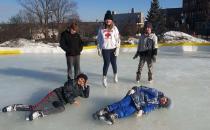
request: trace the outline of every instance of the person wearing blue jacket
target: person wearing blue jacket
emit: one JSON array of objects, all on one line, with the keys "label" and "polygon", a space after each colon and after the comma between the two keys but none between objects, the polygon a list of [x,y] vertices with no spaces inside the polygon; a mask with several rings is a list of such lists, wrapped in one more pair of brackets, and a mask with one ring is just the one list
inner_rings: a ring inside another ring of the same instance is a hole
[{"label": "person wearing blue jacket", "polygon": [[135,113],[137,114],[137,117],[142,116],[140,115],[148,113],[156,109],[163,108],[167,108],[170,106],[171,102],[170,98],[166,97],[163,92],[159,91],[156,89],[144,86],[138,86],[140,87],[135,86],[130,90],[128,92],[124,98],[118,102],[112,104],[100,110],[93,114],[93,118],[105,121],[108,124],[113,124],[117,118],[122,118],[127,117]]}]

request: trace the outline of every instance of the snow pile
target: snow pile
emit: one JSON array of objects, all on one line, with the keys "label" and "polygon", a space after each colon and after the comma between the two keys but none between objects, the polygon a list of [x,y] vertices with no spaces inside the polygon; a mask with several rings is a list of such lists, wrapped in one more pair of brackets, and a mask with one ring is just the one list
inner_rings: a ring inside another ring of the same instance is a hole
[{"label": "snow pile", "polygon": [[42,42],[36,42],[33,40],[29,40],[20,38],[20,39],[13,40],[7,41],[1,44],[0,45],[0,50],[5,50],[18,49],[22,51],[24,53],[64,53],[64,51],[59,47],[59,43],[48,43],[46,44]]},{"label": "snow pile", "polygon": [[181,42],[193,42],[204,43],[202,42],[206,43],[209,42],[203,39],[197,38],[185,33],[177,31],[168,31],[170,32],[166,32],[163,37],[163,38],[167,43],[176,42],[176,43]]},{"label": "snow pile", "polygon": [[138,44],[139,40],[139,39],[131,37],[129,38],[127,39],[129,40],[124,41],[125,43],[134,44]]},{"label": "snow pile", "polygon": [[24,48],[28,47],[29,48],[40,47],[44,47],[48,48],[51,47],[49,48],[54,47],[56,47],[60,44],[56,43],[50,43],[46,44],[42,42],[36,42],[33,40],[29,40],[21,38],[19,39],[18,39],[7,41],[1,44],[0,43],[0,47],[4,47],[17,48]]}]

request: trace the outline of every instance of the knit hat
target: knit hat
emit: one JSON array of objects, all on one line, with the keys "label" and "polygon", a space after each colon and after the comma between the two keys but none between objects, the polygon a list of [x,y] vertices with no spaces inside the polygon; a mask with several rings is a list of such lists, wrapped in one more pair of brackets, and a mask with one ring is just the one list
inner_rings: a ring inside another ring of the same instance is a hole
[{"label": "knit hat", "polygon": [[110,10],[107,10],[107,11],[104,17],[104,21],[109,20],[107,19],[112,20],[113,20],[113,18],[112,14]]}]

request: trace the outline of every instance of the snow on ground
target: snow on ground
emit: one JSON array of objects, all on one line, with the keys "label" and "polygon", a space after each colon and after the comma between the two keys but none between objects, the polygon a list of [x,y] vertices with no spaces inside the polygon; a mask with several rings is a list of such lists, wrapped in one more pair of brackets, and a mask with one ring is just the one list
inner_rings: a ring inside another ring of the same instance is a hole
[{"label": "snow on ground", "polygon": [[[99,121],[92,120],[92,113],[108,104],[112,103],[121,99],[132,86],[137,85],[135,82],[135,75],[138,63],[138,60],[132,60],[134,53],[121,53],[118,59],[119,80],[118,84],[113,83],[113,77],[110,65],[108,75],[109,88],[104,88],[101,83],[102,68],[103,60],[95,53],[86,54],[81,56],[81,65],[82,71],[86,73],[89,77],[89,84],[91,87],[90,94],[90,98],[86,99],[79,98],[80,104],[79,106],[71,105],[66,105],[66,111],[61,113],[50,116],[30,122],[24,120],[26,114],[23,112],[0,113],[0,122],[1,130],[40,130],[38,129],[48,130],[129,130],[209,130],[210,126],[209,122],[210,118],[210,101],[209,103],[210,95],[210,79],[210,61],[210,52],[200,52],[178,53],[160,51],[157,58],[157,62],[154,67],[154,80],[153,84],[148,84],[147,79],[147,70],[145,67],[142,76],[142,80],[140,84],[154,87],[162,91],[172,99],[172,108],[168,110],[164,109],[155,111],[140,118],[133,116],[123,119],[117,120],[115,124],[111,126],[109,126]],[[6,105],[14,103],[32,104],[40,100],[48,91],[60,86],[66,81],[66,63],[64,54],[50,55],[52,54],[22,54],[24,55],[2,56],[0,58],[1,63],[0,68],[0,108]]]},{"label": "snow on ground", "polygon": [[177,31],[170,31],[165,33],[164,34],[163,39],[168,43],[172,43],[187,42],[194,42],[203,43],[201,42],[207,43],[208,41],[198,38],[197,38],[185,33]]}]

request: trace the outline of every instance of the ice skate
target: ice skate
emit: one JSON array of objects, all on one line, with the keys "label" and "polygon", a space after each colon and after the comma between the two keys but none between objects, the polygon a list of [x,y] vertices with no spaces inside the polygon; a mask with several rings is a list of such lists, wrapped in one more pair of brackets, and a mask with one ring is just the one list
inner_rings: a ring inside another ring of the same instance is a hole
[{"label": "ice skate", "polygon": [[16,105],[11,105],[4,107],[2,110],[2,112],[9,112],[16,111]]},{"label": "ice skate", "polygon": [[114,75],[114,82],[117,83],[118,81],[118,77],[117,73],[115,74]]},{"label": "ice skate", "polygon": [[27,118],[26,116],[26,120],[31,121],[35,119],[36,119],[40,118],[44,116],[42,112],[38,111],[34,111],[36,112],[32,112]]},{"label": "ice skate", "polygon": [[103,86],[106,87],[107,87],[107,77],[105,76],[103,76]]}]

